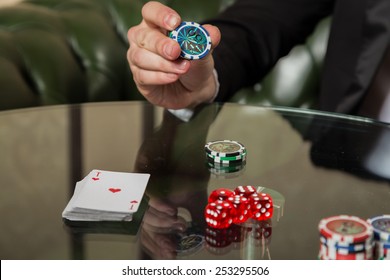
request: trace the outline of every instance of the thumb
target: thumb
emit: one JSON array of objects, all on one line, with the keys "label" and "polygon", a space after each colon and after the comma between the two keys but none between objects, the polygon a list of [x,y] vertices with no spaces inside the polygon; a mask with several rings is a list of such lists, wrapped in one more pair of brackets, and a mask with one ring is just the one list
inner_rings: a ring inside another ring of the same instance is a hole
[{"label": "thumb", "polygon": [[218,46],[220,42],[221,38],[221,33],[218,27],[211,25],[207,24],[202,26],[206,29],[210,36],[211,42],[211,50],[212,50]]}]

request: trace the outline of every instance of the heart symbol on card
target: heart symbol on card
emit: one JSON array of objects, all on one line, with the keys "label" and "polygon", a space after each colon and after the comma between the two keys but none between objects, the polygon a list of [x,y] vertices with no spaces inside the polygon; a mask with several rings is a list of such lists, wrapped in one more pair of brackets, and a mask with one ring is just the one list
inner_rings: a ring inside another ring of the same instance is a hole
[{"label": "heart symbol on card", "polygon": [[113,193],[116,193],[121,191],[121,189],[119,188],[109,188],[108,190]]}]

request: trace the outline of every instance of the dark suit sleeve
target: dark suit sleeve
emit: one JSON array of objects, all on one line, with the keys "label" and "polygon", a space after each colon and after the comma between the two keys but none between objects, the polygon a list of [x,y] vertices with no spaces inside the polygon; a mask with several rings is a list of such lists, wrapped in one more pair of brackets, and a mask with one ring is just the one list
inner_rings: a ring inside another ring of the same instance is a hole
[{"label": "dark suit sleeve", "polygon": [[234,93],[242,87],[251,85],[257,82],[274,66],[278,59],[287,54],[296,45],[303,42],[312,31],[318,21],[332,12],[334,0],[239,0],[216,18],[206,22],[219,26],[222,36],[220,45],[214,50],[213,55],[215,59],[215,67],[218,73],[220,84],[220,91],[216,101],[225,101]]}]

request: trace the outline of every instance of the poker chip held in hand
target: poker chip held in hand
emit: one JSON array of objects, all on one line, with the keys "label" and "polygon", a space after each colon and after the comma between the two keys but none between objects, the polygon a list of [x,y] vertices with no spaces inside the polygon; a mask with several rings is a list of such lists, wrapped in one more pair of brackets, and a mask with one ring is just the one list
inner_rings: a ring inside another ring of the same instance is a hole
[{"label": "poker chip held in hand", "polygon": [[260,221],[264,221],[272,218],[273,212],[273,204],[271,196],[267,194],[259,192],[252,186],[239,186],[232,190],[224,188],[217,189],[212,192],[209,197],[209,202],[206,207],[204,215],[205,215],[206,222],[210,227],[220,229],[227,228],[234,224],[241,224],[245,222],[249,219]]},{"label": "poker chip held in hand", "polygon": [[211,39],[209,34],[206,29],[199,24],[194,22],[182,22],[179,26],[168,34],[170,38],[178,42],[181,48],[181,52],[180,57],[185,59],[192,60],[196,60],[204,58],[211,50]]}]

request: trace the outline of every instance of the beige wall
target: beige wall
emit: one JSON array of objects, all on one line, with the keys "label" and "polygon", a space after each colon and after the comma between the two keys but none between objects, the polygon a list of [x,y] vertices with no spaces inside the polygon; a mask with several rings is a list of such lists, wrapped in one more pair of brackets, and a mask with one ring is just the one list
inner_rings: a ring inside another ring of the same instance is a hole
[{"label": "beige wall", "polygon": [[0,7],[3,6],[10,5],[23,1],[21,0],[0,0]]}]

